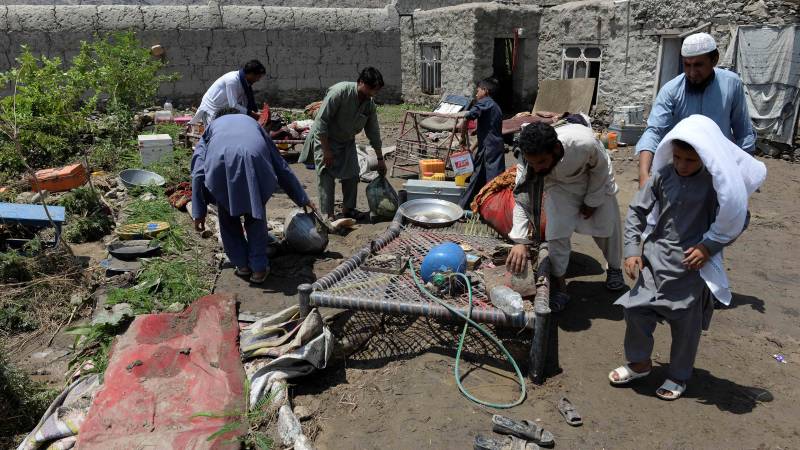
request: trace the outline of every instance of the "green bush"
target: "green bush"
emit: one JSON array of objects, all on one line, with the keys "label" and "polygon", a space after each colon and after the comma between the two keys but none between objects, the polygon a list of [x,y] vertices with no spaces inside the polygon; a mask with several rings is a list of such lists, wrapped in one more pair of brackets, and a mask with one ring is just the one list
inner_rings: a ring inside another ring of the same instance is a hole
[{"label": "green bush", "polygon": [[[27,47],[23,46],[22,54],[17,58],[17,67],[0,75],[0,83],[17,93],[0,100],[0,122],[5,130],[9,130],[12,134],[15,127],[18,131],[17,136],[26,159],[31,166],[38,167],[64,163],[75,154],[83,136],[90,132],[90,125],[86,118],[96,109],[97,95],[90,92],[91,74],[87,73],[78,65],[65,69],[60,58],[35,57]],[[1,148],[3,152],[0,160],[9,162],[14,169],[19,167],[21,159],[13,144],[6,137]],[[76,60],[87,56],[78,54]]]},{"label": "green bush", "polygon": [[[164,66],[164,62],[152,58],[149,49],[143,46],[132,31],[107,35],[103,38],[96,37],[92,43],[82,42],[80,55],[76,60],[81,67],[92,73],[93,89],[107,99],[110,111],[127,111],[151,105],[155,99],[161,83],[178,79],[176,74],[164,75],[159,73]],[[80,57],[85,54],[89,59]]]},{"label": "green bush", "polygon": [[114,173],[118,172],[124,169],[142,167],[141,158],[135,140],[116,142],[108,138],[97,140],[88,153],[88,163],[92,170],[103,170]]},{"label": "green bush", "polygon": [[147,169],[157,173],[161,175],[165,178],[167,185],[175,185],[185,181],[187,182],[191,181],[190,160],[191,162],[191,150],[181,147],[175,147],[171,158],[167,158],[163,161],[150,165]]},{"label": "green bush", "polygon": [[64,233],[64,238],[71,243],[80,243],[91,242],[99,240],[111,232],[114,222],[110,217],[104,214],[94,214],[87,217],[78,217],[71,220],[65,228]]},{"label": "green bush", "polygon": [[14,251],[0,253],[0,283],[5,283],[24,282],[32,279],[32,266],[29,258],[24,257]]},{"label": "green bush", "polygon": [[172,138],[173,142],[177,144],[180,140],[180,134],[183,132],[184,128],[183,126],[173,123],[159,123],[154,126],[153,134],[168,134]]},{"label": "green bush", "polygon": [[[175,79],[175,75],[160,75],[164,63],[151,57],[148,49],[142,46],[132,32],[96,36],[93,42],[82,42],[79,54],[67,66],[57,57],[36,56],[24,45],[16,67],[0,75],[0,87],[16,93],[0,100],[0,127],[6,133],[0,134],[0,173],[17,173],[23,169],[22,155],[8,135],[13,135],[15,130],[25,160],[34,168],[50,167],[68,162],[96,140],[108,140],[113,145],[119,146],[133,139],[133,110],[153,103],[161,83]],[[104,158],[101,167],[110,169],[113,161],[109,158]]]},{"label": "green bush", "polygon": [[6,333],[13,334],[35,330],[39,324],[30,316],[29,312],[25,310],[24,306],[18,305],[9,305],[0,307],[0,330]]},{"label": "green bush", "polygon": [[101,202],[98,194],[87,185],[73,190],[62,198],[61,204],[70,216],[64,231],[64,236],[67,241],[74,243],[80,243],[98,240],[110,232],[114,224],[105,206]]}]

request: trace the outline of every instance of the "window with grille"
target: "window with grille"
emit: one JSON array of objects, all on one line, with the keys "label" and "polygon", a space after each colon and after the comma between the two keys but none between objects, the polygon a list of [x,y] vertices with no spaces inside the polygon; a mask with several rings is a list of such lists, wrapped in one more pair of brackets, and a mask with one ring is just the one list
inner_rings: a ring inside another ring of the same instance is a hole
[{"label": "window with grille", "polygon": [[595,46],[564,46],[562,50],[562,66],[561,75],[562,79],[587,78],[592,78],[596,79],[592,104],[596,105],[597,91],[599,81],[600,67],[602,59],[602,48]]},{"label": "window with grille", "polygon": [[441,44],[437,43],[424,43],[420,45],[421,56],[420,69],[420,81],[421,89],[424,93],[431,94],[437,94],[441,92]]}]

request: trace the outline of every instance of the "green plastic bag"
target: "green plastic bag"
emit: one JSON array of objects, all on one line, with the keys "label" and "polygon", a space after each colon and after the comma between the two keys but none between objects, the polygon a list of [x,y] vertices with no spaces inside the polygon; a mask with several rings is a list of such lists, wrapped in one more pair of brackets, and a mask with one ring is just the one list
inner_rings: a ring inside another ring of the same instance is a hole
[{"label": "green plastic bag", "polygon": [[375,217],[386,219],[392,219],[394,216],[399,206],[399,199],[396,192],[387,179],[383,176],[379,176],[369,183],[366,188],[366,193],[371,214]]}]

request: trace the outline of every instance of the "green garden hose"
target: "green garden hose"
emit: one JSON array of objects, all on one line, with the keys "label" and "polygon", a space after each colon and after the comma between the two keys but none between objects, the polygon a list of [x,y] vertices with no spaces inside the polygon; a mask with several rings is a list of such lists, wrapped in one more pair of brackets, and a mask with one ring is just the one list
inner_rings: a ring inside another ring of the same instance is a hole
[{"label": "green garden hose", "polygon": [[[490,407],[500,409],[505,409],[514,407],[522,404],[526,396],[525,381],[521,372],[516,362],[510,353],[499,340],[483,327],[470,318],[473,308],[473,298],[471,282],[464,274],[458,273],[452,275],[462,278],[465,282],[468,290],[469,308],[466,316],[432,294],[420,282],[414,269],[412,261],[409,261],[409,267],[415,283],[420,290],[433,300],[453,313],[465,320],[463,331],[459,340],[455,360],[454,375],[456,383],[461,393],[470,400],[479,404]],[[497,345],[514,369],[517,377],[520,388],[520,395],[518,399],[511,403],[495,403],[489,402],[479,399],[468,392],[461,382],[460,367],[461,356],[467,332],[470,325],[474,327],[493,342]]]}]

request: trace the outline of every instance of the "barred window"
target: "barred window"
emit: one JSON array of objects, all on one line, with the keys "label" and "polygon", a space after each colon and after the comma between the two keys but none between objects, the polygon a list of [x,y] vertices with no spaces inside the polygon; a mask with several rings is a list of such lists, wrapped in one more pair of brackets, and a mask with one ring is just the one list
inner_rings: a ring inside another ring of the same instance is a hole
[{"label": "barred window", "polygon": [[441,93],[441,43],[422,43],[420,46],[421,57],[420,68],[420,82],[421,90],[427,94],[437,94]]},{"label": "barred window", "polygon": [[597,89],[599,81],[600,68],[602,59],[602,47],[591,46],[569,45],[562,48],[562,66],[561,75],[562,79],[587,78],[593,78],[596,80],[592,105],[596,104],[597,93]]}]

